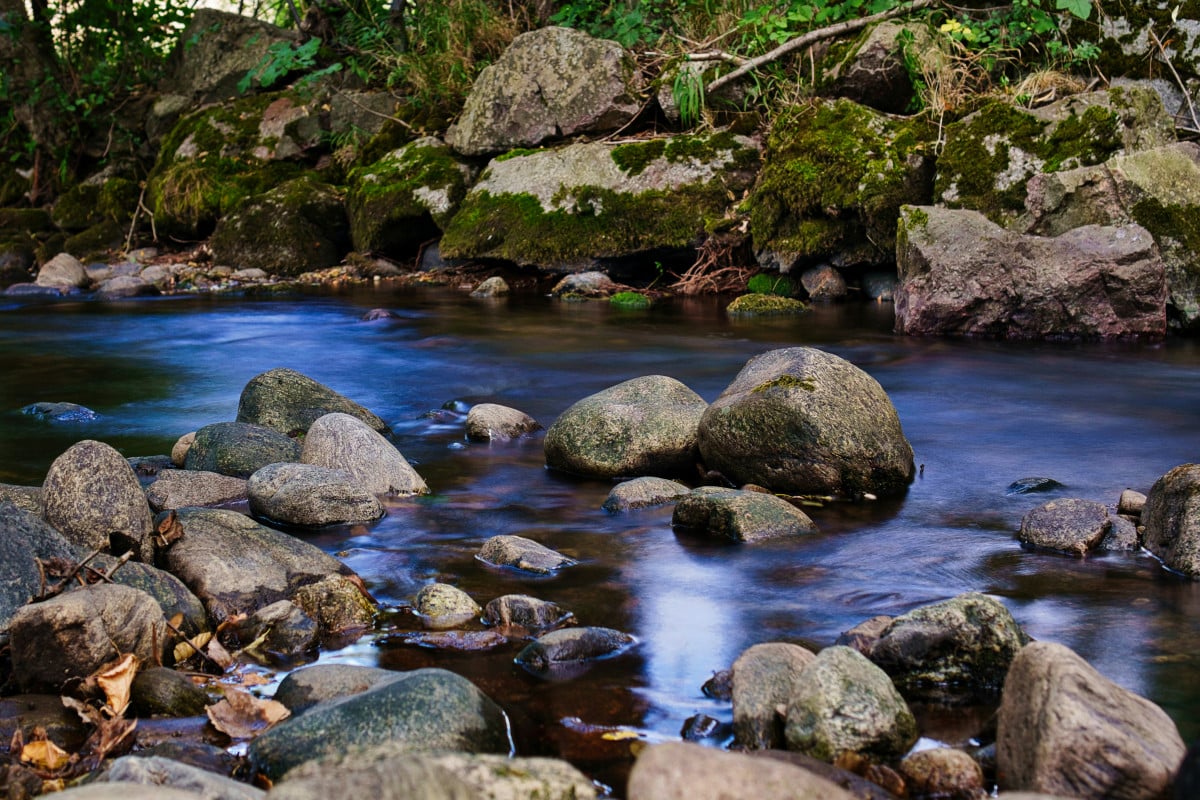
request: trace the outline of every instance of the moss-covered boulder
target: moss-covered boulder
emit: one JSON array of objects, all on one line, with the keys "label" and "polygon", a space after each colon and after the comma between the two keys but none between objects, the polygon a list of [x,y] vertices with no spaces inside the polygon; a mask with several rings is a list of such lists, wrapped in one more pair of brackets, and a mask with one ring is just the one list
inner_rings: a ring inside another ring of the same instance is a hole
[{"label": "moss-covered boulder", "polygon": [[883,112],[897,114],[911,112],[918,101],[909,62],[934,45],[930,29],[925,23],[886,21],[869,28],[847,44],[834,44],[822,66],[823,75],[819,81],[819,90],[826,96],[845,98]]},{"label": "moss-covered boulder", "polygon": [[1000,690],[1013,659],[1029,639],[1004,605],[981,593],[967,593],[942,602],[917,608],[894,619],[884,630],[869,652],[870,659],[888,673],[906,696],[946,700],[970,697],[975,693],[994,693]]},{"label": "moss-covered boulder", "polygon": [[761,492],[703,485],[678,499],[673,512],[672,524],[675,529],[688,534],[726,539],[738,542],[757,542],[776,538],[811,534],[817,531],[815,523],[802,511],[785,500],[774,495]]},{"label": "moss-covered boulder", "polygon": [[706,464],[739,484],[753,483],[775,491],[796,494],[836,494],[853,498],[868,492],[879,496],[902,494],[915,476],[912,448],[904,436],[897,413],[883,388],[868,374],[844,359],[813,348],[796,347],[770,351],[751,359],[703,415],[699,427],[699,448]]},{"label": "moss-covered boulder", "polygon": [[801,301],[793,298],[771,294],[753,293],[753,292],[736,297],[726,308],[726,314],[733,317],[786,316],[795,316],[801,314],[807,310],[807,306]]},{"label": "moss-covered boulder", "polygon": [[696,460],[697,427],[707,405],[703,399],[685,385],[670,377],[651,375],[628,380],[578,401],[560,415],[547,432],[544,443],[547,467],[572,474],[598,478],[631,477],[643,475],[669,476],[692,473]]},{"label": "moss-covered boulder", "polygon": [[779,115],[770,131],[761,174],[749,200],[752,241],[761,265],[785,272],[797,264],[821,258],[844,264],[889,262],[893,256],[896,222],[901,204],[919,202],[932,196],[932,132],[920,119],[900,120],[874,111],[849,100],[815,101],[792,107]]},{"label": "moss-covered boulder", "polygon": [[451,258],[489,258],[552,269],[580,268],[592,265],[596,259],[617,259],[653,252],[689,250],[699,244],[706,232],[725,219],[732,197],[740,196],[753,180],[759,156],[751,141],[724,132],[713,136],[685,136],[618,145],[595,143],[574,144],[560,149],[511,153],[492,161],[448,225],[441,246],[442,255]]},{"label": "moss-covered boulder", "polygon": [[279,431],[259,425],[240,422],[220,422],[205,426],[198,430],[185,458],[185,468],[240,478],[247,478],[265,466],[279,462],[298,462],[302,450],[297,442]]},{"label": "moss-covered boulder", "polygon": [[935,194],[937,201],[950,207],[978,210],[996,223],[1008,224],[1023,212],[1027,186],[1031,176],[1102,163],[1119,152],[1135,152],[1175,142],[1174,126],[1155,91],[1139,86],[1125,86],[1097,92],[1074,95],[1044,107],[1026,109],[998,99],[945,129],[945,146],[937,164]]},{"label": "moss-covered boulder", "polygon": [[437,138],[424,137],[391,152],[368,166],[352,170],[348,180],[347,208],[349,215],[353,245],[356,251],[410,257],[422,243],[438,236],[465,196],[471,170],[453,157],[449,148]]},{"label": "moss-covered boulder", "polygon": [[476,80],[458,121],[447,133],[448,143],[464,155],[484,155],[502,152],[517,147],[531,147],[553,139],[591,132],[615,130],[629,122],[640,111],[640,78],[634,57],[614,41],[594,38],[579,30],[550,26],[517,36],[497,61],[483,70]]},{"label": "moss-covered boulder", "polygon": [[1197,12],[1187,4],[1151,3],[1129,3],[1122,0],[1095,0],[1096,11],[1087,23],[1073,21],[1071,29],[1073,39],[1077,31],[1082,40],[1095,42],[1101,50],[1095,64],[1101,75],[1140,78],[1171,77],[1162,73],[1159,57],[1147,57],[1158,52],[1151,38],[1152,32],[1163,44],[1163,54],[1184,81],[1200,77],[1200,38],[1196,34]]},{"label": "moss-covered boulder", "polygon": [[336,265],[350,248],[349,224],[342,195],[333,187],[308,174],[285,182],[267,192],[246,201],[238,208],[220,220],[210,240],[213,256],[218,262],[242,268],[257,268],[276,275],[293,276]]},{"label": "moss-covered boulder", "polygon": [[274,368],[252,378],[243,389],[239,399],[237,421],[272,428],[289,436],[298,436],[307,432],[314,422],[326,414],[337,412],[348,414],[361,420],[374,430],[384,434],[390,433],[390,429],[382,419],[356,402],[303,374],[289,368]]},{"label": "moss-covered boulder", "polygon": [[146,202],[153,213],[158,232],[176,232],[192,236],[208,234],[219,217],[239,207],[246,199],[265,192],[307,171],[298,159],[311,142],[309,103],[316,102],[297,91],[244,97],[223,104],[207,106],[180,119],[162,140],[158,158],[147,179]]}]

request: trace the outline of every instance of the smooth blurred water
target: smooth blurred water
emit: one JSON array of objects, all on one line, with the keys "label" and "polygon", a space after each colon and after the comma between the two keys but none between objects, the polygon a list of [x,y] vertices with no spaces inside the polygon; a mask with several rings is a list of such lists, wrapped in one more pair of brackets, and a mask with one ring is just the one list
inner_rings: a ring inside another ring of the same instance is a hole
[{"label": "smooth blurred water", "polygon": [[[435,579],[459,585],[482,603],[503,593],[524,592],[564,604],[583,624],[615,627],[638,636],[637,647],[570,680],[544,681],[512,664],[517,645],[488,654],[446,654],[406,645],[390,630],[322,658],[395,667],[442,665],[475,679],[510,712],[519,751],[563,755],[611,780],[611,765],[628,759],[629,742],[601,735],[611,726],[638,730],[644,738],[674,738],[686,718],[700,711],[727,721],[728,707],[702,697],[699,686],[752,643],[782,639],[820,648],[868,616],[897,613],[967,591],[984,591],[1002,600],[1034,638],[1065,643],[1113,680],[1164,705],[1188,740],[1200,736],[1200,584],[1169,574],[1148,554],[1070,558],[1021,550],[1014,537],[1023,513],[1053,496],[1086,498],[1114,505],[1124,487],[1147,491],[1157,477],[1178,464],[1200,461],[1200,347],[1186,340],[1157,345],[1010,344],[897,338],[891,332],[891,307],[882,304],[819,308],[796,320],[730,322],[716,300],[681,302],[647,312],[621,312],[600,303],[564,303],[540,297],[478,302],[450,289],[364,289],[353,293],[269,299],[181,298],[119,302],[4,302],[0,310],[0,482],[38,484],[52,460],[74,440],[97,438],[132,456],[167,452],[179,434],[234,417],[241,388],[252,376],[276,366],[293,367],[361,402],[392,424],[395,442],[428,481],[433,495],[391,503],[388,516],[374,526],[324,531],[308,539],[347,560],[385,604],[403,609],[422,585]],[[768,349],[801,344],[821,347],[849,359],[874,376],[890,394],[924,472],[902,500],[814,511],[820,535],[761,546],[712,546],[674,536],[668,508],[615,516],[600,511],[609,483],[571,480],[545,471],[540,438],[508,444],[469,444],[463,438],[461,411],[438,411],[447,401],[501,403],[522,409],[548,426],[571,402],[622,380],[653,373],[672,375],[712,401],[749,358]],[[527,536],[580,559],[581,565],[540,580],[486,567],[473,557],[484,539],[502,532]],[[39,401],[75,401],[100,413],[95,423],[55,425],[20,414],[20,407]],[[1053,495],[1006,496],[1008,483],[1029,475],[1049,475],[1067,486]],[[396,318],[364,323],[362,313],[375,306],[392,310]],[[403,628],[403,612],[383,627]]]}]

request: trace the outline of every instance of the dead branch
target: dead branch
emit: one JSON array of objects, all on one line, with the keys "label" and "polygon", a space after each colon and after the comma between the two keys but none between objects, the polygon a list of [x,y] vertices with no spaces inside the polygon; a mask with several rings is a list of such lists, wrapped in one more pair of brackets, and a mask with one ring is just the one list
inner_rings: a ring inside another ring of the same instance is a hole
[{"label": "dead branch", "polygon": [[908,14],[934,5],[939,0],[916,0],[912,3],[869,16],[846,21],[812,31],[787,41],[767,53],[750,60],[731,72],[715,79],[704,88],[708,95],[763,65],[774,61],[791,52],[822,40],[836,37],[859,30],[872,24]]}]

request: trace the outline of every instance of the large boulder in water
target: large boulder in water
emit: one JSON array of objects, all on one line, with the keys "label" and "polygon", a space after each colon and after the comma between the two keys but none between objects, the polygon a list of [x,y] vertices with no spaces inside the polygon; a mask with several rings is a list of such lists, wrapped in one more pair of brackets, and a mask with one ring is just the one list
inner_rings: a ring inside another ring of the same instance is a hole
[{"label": "large boulder in water", "polygon": [[996,749],[997,768],[1001,789],[1033,791],[1065,797],[1146,800],[1165,796],[1187,749],[1172,719],[1161,708],[1110,681],[1064,645],[1038,641],[1023,648],[1014,661],[1005,684],[998,715]]},{"label": "large boulder in water", "polygon": [[256,770],[274,779],[305,762],[359,748],[392,742],[405,751],[450,751],[508,753],[509,747],[507,721],[502,710],[467,679],[442,669],[418,669],[377,685],[360,693],[319,704],[260,735],[251,744],[246,755]]},{"label": "large boulder in water", "polygon": [[152,528],[152,517],[146,497],[134,472],[125,458],[109,445],[94,440],[84,440],[71,446],[51,464],[43,484],[44,517],[71,542],[82,547],[121,555],[131,549],[136,560],[148,560],[151,554],[150,539]]},{"label": "large boulder in water", "polygon": [[306,433],[312,424],[323,415],[334,412],[342,412],[358,418],[373,429],[382,433],[390,432],[383,420],[362,406],[307,376],[289,368],[274,368],[251,379],[244,388],[239,399],[237,421],[269,427],[290,436]]},{"label": "large boulder in water", "polygon": [[247,478],[266,465],[273,463],[299,461],[301,449],[299,443],[278,431],[264,426],[240,422],[222,422],[208,425],[198,430],[185,458],[185,468],[239,478]]},{"label": "large boulder in water", "polygon": [[871,660],[883,668],[906,696],[928,696],[944,699],[958,693],[993,693],[1001,687],[1013,659],[1029,639],[1003,604],[981,593],[967,593],[944,601],[917,608],[892,620],[871,647],[868,654]]},{"label": "large boulder in water", "polygon": [[292,463],[277,463],[265,466],[250,476],[247,485],[250,510],[256,516],[276,522],[303,527],[319,527],[327,525],[375,521],[384,515],[384,510],[377,498],[345,471],[308,464]]},{"label": "large boulder in water", "polygon": [[1023,235],[1000,227],[978,212],[923,206],[903,208],[897,244],[897,265],[900,280],[895,293],[896,332],[914,335],[948,334],[1016,339],[1069,338],[1130,338],[1161,339],[1166,333],[1167,274],[1151,233],[1139,225],[1084,225],[1054,237]]},{"label": "large boulder in water", "polygon": [[345,471],[365,489],[375,495],[407,495],[428,493],[428,486],[395,446],[361,419],[345,413],[335,412],[321,417],[314,422],[306,435],[300,459],[303,463]]},{"label": "large boulder in water", "polygon": [[580,400],[563,412],[547,431],[544,444],[547,465],[551,468],[586,477],[605,478],[646,475],[667,476],[693,472],[697,457],[697,427],[707,405],[701,397],[677,380],[662,375],[652,375],[629,380]]},{"label": "large boulder in water", "polygon": [[642,106],[637,96],[641,86],[635,58],[614,41],[593,38],[580,30],[551,26],[517,36],[496,62],[483,70],[477,78],[458,121],[448,130],[447,141],[463,155],[477,156],[536,146],[547,140],[616,129],[631,121]]},{"label": "large boulder in water", "polygon": [[795,494],[834,494],[853,497],[868,493],[880,496],[902,494],[915,475],[912,449],[904,436],[896,410],[878,382],[845,359],[813,348],[797,347],[770,351],[751,359],[704,414],[699,425],[699,449],[705,463],[738,484],[754,483],[774,491]]},{"label": "large boulder in water", "polygon": [[1144,546],[1161,559],[1166,566],[1195,579],[1200,577],[1200,464],[1186,464],[1174,468],[1157,480],[1147,496],[1140,519],[1145,529]]}]

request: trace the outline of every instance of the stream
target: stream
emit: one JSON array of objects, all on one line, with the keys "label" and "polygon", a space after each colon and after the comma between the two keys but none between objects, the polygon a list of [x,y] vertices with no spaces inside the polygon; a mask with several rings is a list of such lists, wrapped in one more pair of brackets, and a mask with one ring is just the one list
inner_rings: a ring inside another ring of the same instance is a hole
[{"label": "stream", "polygon": [[[632,742],[676,739],[685,720],[699,713],[729,722],[729,704],[705,698],[700,685],[754,643],[785,640],[818,649],[870,616],[897,614],[971,590],[1001,599],[1033,638],[1067,644],[1111,680],[1164,706],[1188,742],[1200,736],[1200,584],[1169,573],[1149,553],[1069,557],[1021,549],[1014,536],[1025,512],[1053,497],[1079,497],[1114,505],[1125,487],[1144,492],[1170,467],[1200,460],[1200,341],[1172,340],[1162,344],[1012,343],[903,338],[892,335],[892,307],[870,303],[816,308],[798,319],[728,320],[718,299],[678,300],[646,312],[622,312],[601,302],[567,303],[536,295],[481,302],[449,287],[382,287],[277,297],[178,297],[116,302],[0,298],[0,483],[39,484],[53,459],[80,438],[99,439],[132,456],[167,453],[180,434],[235,417],[240,391],[250,378],[273,367],[292,367],[362,403],[393,426],[393,440],[430,485],[432,495],[389,501],[387,516],[374,525],[323,530],[303,537],[346,561],[386,608],[377,631],[320,659],[401,669],[438,665],[470,677],[509,713],[518,754],[563,756],[606,784],[619,787]],[[568,478],[545,470],[540,436],[512,443],[470,444],[463,437],[464,412],[472,403],[493,402],[521,409],[547,426],[576,399],[647,373],[674,376],[711,402],[752,355],[796,344],[819,347],[847,358],[877,379],[894,402],[922,473],[903,498],[814,510],[820,534],[761,545],[723,546],[675,536],[667,507],[611,516],[599,508],[612,485]],[[638,637],[632,650],[555,681],[533,676],[513,662],[519,643],[486,653],[447,653],[413,645],[402,634],[416,627],[408,607],[420,586],[435,580],[457,585],[482,604],[502,594],[523,593],[558,602],[585,624],[616,628]],[[544,579],[489,567],[474,557],[484,539],[499,534],[525,535],[582,562]],[[992,709],[918,710],[927,737],[958,744],[974,735]],[[71,401],[100,413],[92,423],[47,423],[19,412],[37,401]],[[1007,495],[1006,486],[1025,476],[1051,476],[1067,487],[1045,495]],[[371,308],[387,308],[394,318],[362,322]]]}]

